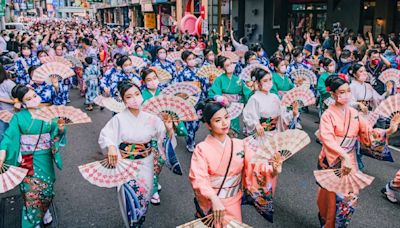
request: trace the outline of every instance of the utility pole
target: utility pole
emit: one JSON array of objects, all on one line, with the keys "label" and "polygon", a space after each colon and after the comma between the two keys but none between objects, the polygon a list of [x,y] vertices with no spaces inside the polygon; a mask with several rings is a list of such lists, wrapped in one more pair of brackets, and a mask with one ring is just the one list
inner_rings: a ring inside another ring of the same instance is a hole
[{"label": "utility pole", "polygon": [[222,6],[222,0],[218,0],[218,31],[220,35],[221,39],[223,35],[222,32],[223,34],[222,27],[222,11],[221,13],[222,9],[221,10]]}]

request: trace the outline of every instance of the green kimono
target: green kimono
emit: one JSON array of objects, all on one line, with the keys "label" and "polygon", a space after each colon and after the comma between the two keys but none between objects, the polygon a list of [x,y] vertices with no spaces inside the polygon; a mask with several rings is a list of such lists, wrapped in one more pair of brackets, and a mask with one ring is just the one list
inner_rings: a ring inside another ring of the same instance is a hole
[{"label": "green kimono", "polygon": [[325,73],[322,73],[318,80],[317,85],[317,90],[318,90],[320,95],[319,102],[319,110],[321,116],[322,114],[328,107],[324,102],[327,99],[331,97],[331,95],[326,89],[325,80],[331,75],[327,72],[323,72]]},{"label": "green kimono", "polygon": [[[165,162],[165,161],[157,151],[154,157],[155,158],[154,163],[154,175],[153,194],[154,194],[158,192],[158,185],[159,175]],[[147,88],[143,88],[142,91],[143,103],[148,100],[155,96],[159,96],[160,94],[160,89],[157,89],[155,93],[153,95]],[[178,136],[187,136],[187,131],[183,122],[179,122],[179,124],[175,127],[175,131]],[[157,143],[153,141],[153,147],[157,149]]]},{"label": "green kimono", "polygon": [[[235,102],[246,103],[252,94],[254,92],[249,88],[240,80],[238,76],[232,75],[230,79],[225,73],[215,79],[211,87],[208,92],[208,97],[213,99],[217,96],[225,96],[229,97],[231,95],[239,95],[241,99],[237,100],[230,100],[230,102]],[[235,131],[236,133],[240,133],[240,125],[239,118],[234,118],[236,119],[231,120],[231,129]]]},{"label": "green kimono", "polygon": [[55,180],[55,174],[53,161],[60,170],[62,167],[62,161],[59,152],[59,144],[60,138],[63,138],[65,133],[59,133],[56,120],[49,123],[39,120],[32,119],[30,112],[26,108],[19,112],[15,113],[9,124],[9,128],[5,132],[4,137],[0,145],[0,150],[6,150],[6,156],[5,163],[9,165],[18,166],[29,170],[27,175],[19,186],[22,193],[25,205],[22,212],[22,228],[34,227],[43,225],[43,216],[48,209],[54,196],[53,188]]},{"label": "green kimono", "polygon": [[294,88],[295,87],[293,83],[288,77],[287,75],[283,75],[285,76],[283,77],[277,73],[272,73],[272,75],[273,87],[272,87],[270,92],[275,94],[282,98],[281,94],[279,94],[280,91],[285,92],[286,92]]}]

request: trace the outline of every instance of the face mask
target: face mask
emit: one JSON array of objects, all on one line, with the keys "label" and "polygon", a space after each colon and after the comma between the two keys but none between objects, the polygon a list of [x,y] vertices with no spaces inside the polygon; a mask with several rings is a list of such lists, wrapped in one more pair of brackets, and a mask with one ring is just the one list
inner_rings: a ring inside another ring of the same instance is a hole
[{"label": "face mask", "polygon": [[135,109],[135,110],[139,109],[143,101],[143,99],[141,95],[139,96],[138,96],[131,98],[126,101],[126,105],[128,108]]},{"label": "face mask", "polygon": [[159,82],[158,80],[154,80],[146,84],[148,89],[152,89],[153,90],[158,88]]},{"label": "face mask", "polygon": [[196,60],[194,59],[190,60],[187,62],[187,64],[190,68],[191,67],[195,67],[196,63]]},{"label": "face mask", "polygon": [[372,64],[377,65],[379,65],[380,61],[379,59],[374,59],[373,61],[372,59]]},{"label": "face mask", "polygon": [[123,45],[121,44],[117,44],[117,47],[121,48]]},{"label": "face mask", "polygon": [[139,56],[143,56],[143,52],[139,52],[141,51],[137,52],[138,57]]},{"label": "face mask", "polygon": [[122,70],[126,73],[130,73],[133,72],[133,68],[134,70],[133,66],[129,66],[131,67],[126,67]]},{"label": "face mask", "polygon": [[303,61],[303,57],[297,57],[296,60],[297,63],[302,63]]},{"label": "face mask", "polygon": [[233,73],[235,69],[235,65],[233,64],[229,66],[226,70],[226,71],[228,74],[232,74]]},{"label": "face mask", "polygon": [[208,57],[208,61],[210,62],[214,62],[215,58],[215,57],[216,56],[212,55]]},{"label": "face mask", "polygon": [[360,81],[365,82],[367,80],[368,76],[366,73],[361,75],[360,74],[359,79]]},{"label": "face mask", "polygon": [[29,101],[25,102],[25,106],[28,108],[34,108],[38,107],[42,100],[40,96],[37,96]]},{"label": "face mask", "polygon": [[338,95],[337,102],[343,105],[347,105],[350,101],[350,97],[351,93],[347,92],[349,93],[346,93]]},{"label": "face mask", "polygon": [[335,66],[329,66],[328,69],[329,72],[334,72],[335,70]]},{"label": "face mask", "polygon": [[258,54],[259,57],[263,57],[264,55],[264,51],[260,51]]},{"label": "face mask", "polygon": [[268,93],[271,89],[273,85],[272,81],[268,81],[270,82],[266,82],[262,83],[262,90],[264,91],[268,91]]},{"label": "face mask", "polygon": [[166,59],[166,53],[163,53],[159,54],[159,59],[164,60]]},{"label": "face mask", "polygon": [[256,60],[252,60],[248,62],[251,64],[253,64],[260,63]]},{"label": "face mask", "polygon": [[278,47],[278,50],[282,52],[283,50],[284,52],[284,48],[282,47]]},{"label": "face mask", "polygon": [[286,65],[281,66],[279,67],[279,71],[282,73],[286,73],[287,67],[286,69]]}]

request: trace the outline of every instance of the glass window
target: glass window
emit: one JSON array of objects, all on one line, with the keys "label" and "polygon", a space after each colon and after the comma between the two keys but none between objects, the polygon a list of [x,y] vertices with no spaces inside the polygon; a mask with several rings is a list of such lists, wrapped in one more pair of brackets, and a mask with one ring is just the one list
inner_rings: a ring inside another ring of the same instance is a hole
[{"label": "glass window", "polygon": [[293,4],[292,6],[292,10],[295,11],[301,11],[306,9],[306,8],[305,4]]}]

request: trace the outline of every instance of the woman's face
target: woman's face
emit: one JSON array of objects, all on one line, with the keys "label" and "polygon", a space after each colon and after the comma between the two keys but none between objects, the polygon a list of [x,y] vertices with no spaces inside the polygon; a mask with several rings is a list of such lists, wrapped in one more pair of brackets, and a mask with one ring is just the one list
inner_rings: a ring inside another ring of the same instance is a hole
[{"label": "woman's face", "polygon": [[158,78],[156,74],[152,72],[153,73],[148,74],[145,79],[145,83],[148,84],[154,81],[158,81]]},{"label": "woman's face", "polygon": [[215,134],[220,135],[225,135],[229,133],[230,125],[230,118],[228,113],[226,109],[224,108],[222,108],[213,115],[209,124],[207,123],[206,125],[210,131],[211,131]]},{"label": "woman's face", "polygon": [[55,52],[57,56],[62,56],[63,54],[63,50],[62,46],[58,46],[55,48]]},{"label": "woman's face", "polygon": [[127,62],[126,60],[122,66],[123,69],[126,69],[131,67],[132,65],[132,64],[131,60],[127,60]]},{"label": "woman's face", "polygon": [[43,58],[48,57],[48,55],[47,54],[42,52],[42,54],[41,52],[39,56],[38,54],[39,61],[43,63],[43,60],[42,62]]},{"label": "woman's face", "polygon": [[340,100],[340,97],[344,96],[348,96],[351,95],[351,91],[350,87],[348,83],[344,83],[346,84],[341,85],[336,91],[332,93],[333,96],[336,101]]},{"label": "woman's face", "polygon": [[141,93],[139,89],[135,86],[133,86],[127,90],[124,95],[123,100],[127,107],[132,110],[139,110],[143,102],[143,98]]},{"label": "woman's face", "polygon": [[257,61],[257,57],[258,56],[254,55],[250,57],[248,61],[249,63],[253,63],[253,62]]},{"label": "woman's face", "polygon": [[272,82],[272,76],[270,74],[266,74],[261,80],[256,83],[258,83],[258,87],[260,91],[267,92],[269,92],[272,87],[273,83]]},{"label": "woman's face", "polygon": [[357,79],[365,79],[361,81],[365,81],[368,76],[368,74],[365,67],[364,66],[362,67],[357,71],[355,75]]}]

